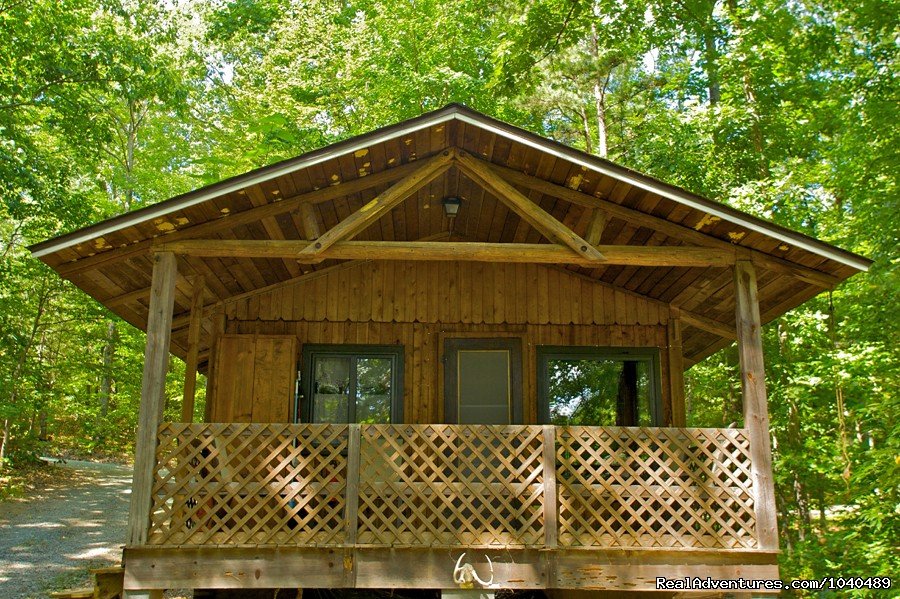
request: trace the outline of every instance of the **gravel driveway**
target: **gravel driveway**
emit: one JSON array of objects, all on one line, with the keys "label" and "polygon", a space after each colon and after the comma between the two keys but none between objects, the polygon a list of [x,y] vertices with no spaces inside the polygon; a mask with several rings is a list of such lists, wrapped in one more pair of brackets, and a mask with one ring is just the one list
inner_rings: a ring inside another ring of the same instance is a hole
[{"label": "gravel driveway", "polygon": [[7,599],[46,597],[49,590],[88,585],[88,568],[118,565],[121,559],[121,548],[124,543],[132,476],[131,468],[122,465],[87,462],[71,460],[59,466],[68,470],[61,479],[20,499],[0,503],[0,597]]}]

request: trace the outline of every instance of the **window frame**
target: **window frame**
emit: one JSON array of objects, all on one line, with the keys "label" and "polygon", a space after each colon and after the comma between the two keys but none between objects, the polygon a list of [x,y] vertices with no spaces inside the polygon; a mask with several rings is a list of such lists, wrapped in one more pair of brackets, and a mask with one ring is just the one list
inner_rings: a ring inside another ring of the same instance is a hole
[{"label": "window frame", "polygon": [[650,427],[663,427],[662,392],[662,381],[659,348],[634,348],[591,346],[572,346],[538,345],[536,350],[537,384],[537,407],[539,424],[550,424],[549,387],[548,369],[550,360],[581,360],[593,358],[600,360],[645,362],[649,364],[650,380],[650,396],[649,401]]},{"label": "window frame", "polygon": [[510,424],[524,424],[524,383],[522,352],[523,341],[521,337],[515,336],[489,337],[465,337],[449,336],[442,339],[443,355],[441,360],[443,367],[444,422],[450,424],[459,424],[459,352],[485,350],[489,351],[504,350],[509,352],[509,376]]},{"label": "window frame", "polygon": [[[330,357],[351,358],[350,372],[351,390],[355,390],[356,378],[356,360],[378,358],[391,360],[392,375],[391,380],[391,395],[390,424],[403,424],[403,375],[404,347],[399,345],[326,344],[305,344],[301,349],[302,369],[300,375],[300,393],[297,399],[299,406],[295,405],[295,418],[299,418],[301,422],[312,423],[314,400],[313,386],[315,380],[313,366],[317,358]],[[348,413],[355,421],[356,399],[355,393],[352,398],[352,404],[348,405]]]}]

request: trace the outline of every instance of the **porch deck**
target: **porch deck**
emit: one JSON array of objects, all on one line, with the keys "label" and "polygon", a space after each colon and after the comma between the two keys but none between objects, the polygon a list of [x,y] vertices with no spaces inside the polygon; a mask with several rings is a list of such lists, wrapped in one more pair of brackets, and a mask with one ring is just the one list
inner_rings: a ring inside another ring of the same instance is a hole
[{"label": "porch deck", "polygon": [[[190,586],[262,586],[285,581],[285,563],[294,564],[293,586],[309,586],[310,576],[326,586],[451,588],[454,562],[463,551],[485,577],[491,556],[497,588],[652,588],[654,576],[690,571],[704,577],[714,572],[731,579],[741,567],[759,570],[755,576],[777,575],[772,553],[758,549],[748,434],[742,429],[440,425],[194,424],[164,423],[159,427],[148,544],[126,550],[126,585],[151,589],[155,565],[168,574],[186,571],[171,560],[191,562]],[[623,561],[627,582],[615,573],[617,560]],[[281,556],[281,567],[270,564],[273,550]]]}]

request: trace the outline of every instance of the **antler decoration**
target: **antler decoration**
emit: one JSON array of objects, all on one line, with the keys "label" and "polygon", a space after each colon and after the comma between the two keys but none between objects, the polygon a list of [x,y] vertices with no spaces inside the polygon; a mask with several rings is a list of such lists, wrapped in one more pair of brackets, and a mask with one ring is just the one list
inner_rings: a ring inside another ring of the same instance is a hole
[{"label": "antler decoration", "polygon": [[466,553],[464,553],[458,558],[453,574],[453,581],[462,588],[467,589],[473,588],[474,582],[478,582],[482,587],[487,587],[494,583],[494,572],[493,565],[489,557],[485,555],[490,568],[490,581],[483,581],[478,575],[473,565],[469,563],[462,563]]}]

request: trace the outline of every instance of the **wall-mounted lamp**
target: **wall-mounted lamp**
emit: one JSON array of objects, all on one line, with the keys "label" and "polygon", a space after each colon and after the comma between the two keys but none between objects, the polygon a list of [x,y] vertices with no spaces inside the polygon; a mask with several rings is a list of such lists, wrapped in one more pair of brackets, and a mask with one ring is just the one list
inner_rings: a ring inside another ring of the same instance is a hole
[{"label": "wall-mounted lamp", "polygon": [[445,197],[442,202],[446,217],[451,218],[451,219],[457,216],[461,203],[460,198],[456,197]]}]

